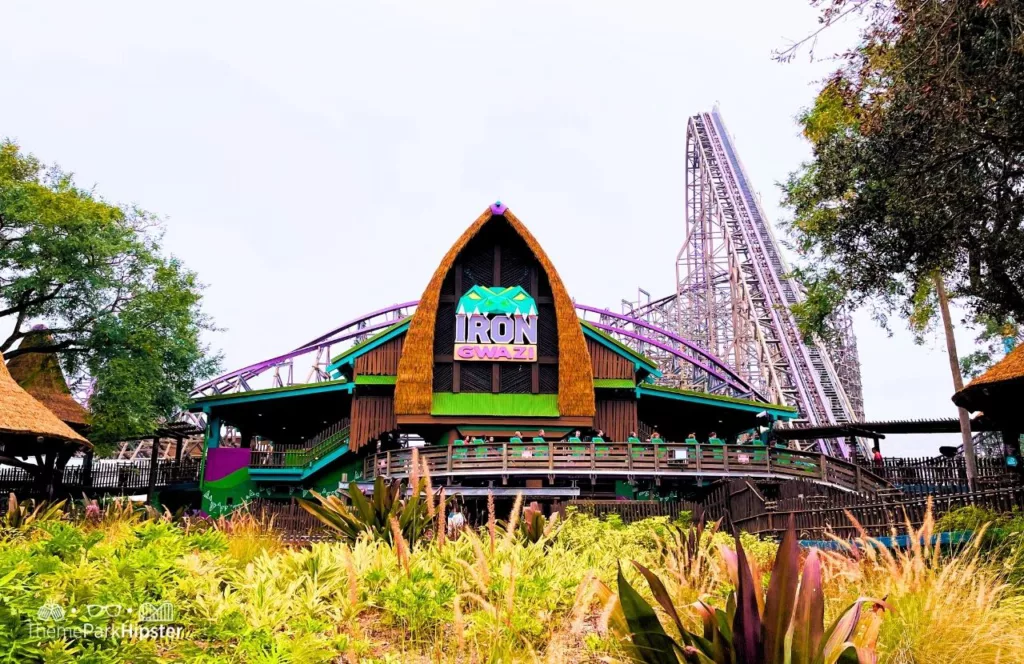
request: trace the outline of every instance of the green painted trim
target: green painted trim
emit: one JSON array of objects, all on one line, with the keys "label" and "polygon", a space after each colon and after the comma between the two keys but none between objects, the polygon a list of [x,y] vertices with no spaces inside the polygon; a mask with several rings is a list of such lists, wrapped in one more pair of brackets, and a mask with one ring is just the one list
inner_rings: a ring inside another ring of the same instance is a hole
[{"label": "green painted trim", "polygon": [[469,416],[510,416],[533,417],[556,417],[560,415],[557,404],[558,394],[504,394],[482,393],[434,393],[431,414],[435,416],[448,416],[452,415]]},{"label": "green painted trim", "polygon": [[355,379],[355,385],[395,385],[397,380],[397,376],[391,375],[357,375]]},{"label": "green painted trim", "polygon": [[798,408],[777,404],[771,404],[757,401],[681,389],[658,385],[644,385],[637,387],[637,396],[651,396],[674,399],[707,405],[724,406],[754,412],[766,411],[782,419],[790,419],[797,416]]},{"label": "green painted trim", "polygon": [[599,329],[591,325],[588,321],[580,320],[584,335],[592,339],[634,363],[634,367],[638,371],[642,369],[659,378],[662,374],[654,362],[645,356],[636,352]]},{"label": "green painted trim", "polygon": [[632,389],[636,387],[635,382],[631,379],[594,379],[594,388],[615,389]]},{"label": "green painted trim", "polygon": [[356,358],[384,343],[398,336],[406,331],[411,321],[410,316],[361,342],[354,345],[332,359],[326,370],[328,374],[335,372],[343,365],[352,364]]},{"label": "green painted trim", "polygon": [[189,410],[203,410],[208,413],[208,407],[287,397],[302,396],[324,392],[343,391],[352,391],[355,385],[344,379],[339,379],[320,383],[295,385],[246,392],[210,396],[197,399],[190,404]]}]

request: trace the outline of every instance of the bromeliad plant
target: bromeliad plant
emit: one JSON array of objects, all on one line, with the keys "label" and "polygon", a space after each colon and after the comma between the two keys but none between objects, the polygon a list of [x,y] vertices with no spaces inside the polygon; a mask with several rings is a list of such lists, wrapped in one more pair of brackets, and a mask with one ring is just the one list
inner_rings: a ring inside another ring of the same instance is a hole
[{"label": "bromeliad plant", "polygon": [[437,526],[438,515],[444,513],[448,502],[433,493],[429,486],[429,479],[416,479],[416,487],[408,498],[403,497],[404,483],[400,480],[393,480],[388,486],[382,477],[378,476],[375,481],[372,496],[368,497],[360,490],[355,482],[350,482],[349,492],[341,492],[351,504],[347,504],[336,496],[325,496],[313,491],[318,503],[299,499],[300,506],[336,532],[345,540],[354,543],[365,533],[369,533],[373,538],[392,543],[394,531],[391,521],[395,521],[405,541],[413,545]]},{"label": "bromeliad plant", "polygon": [[[812,550],[800,570],[800,551],[792,521],[778,551],[766,594],[762,595],[737,533],[735,560],[726,560],[736,588],[730,595],[725,610],[713,608],[701,600],[695,607],[703,623],[703,634],[696,634],[686,628],[664,584],[652,571],[634,561],[633,565],[645,578],[656,601],[672,621],[680,639],[674,639],[666,632],[653,608],[627,581],[620,568],[618,574],[618,604],[608,622],[637,661],[654,664],[874,664],[877,660],[875,646],[881,623],[881,611],[888,606],[879,599],[860,598],[849,607],[825,630],[824,623],[824,602],[821,580],[821,566],[817,550]],[[858,634],[858,627],[866,616],[865,627]]]}]

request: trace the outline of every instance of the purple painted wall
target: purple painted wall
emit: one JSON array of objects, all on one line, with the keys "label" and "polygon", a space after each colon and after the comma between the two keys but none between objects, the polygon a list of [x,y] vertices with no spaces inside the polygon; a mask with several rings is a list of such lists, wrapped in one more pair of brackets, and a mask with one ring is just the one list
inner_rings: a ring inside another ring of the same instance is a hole
[{"label": "purple painted wall", "polygon": [[218,448],[207,449],[204,481],[208,482],[219,480],[236,471],[249,465],[250,449],[246,448]]}]

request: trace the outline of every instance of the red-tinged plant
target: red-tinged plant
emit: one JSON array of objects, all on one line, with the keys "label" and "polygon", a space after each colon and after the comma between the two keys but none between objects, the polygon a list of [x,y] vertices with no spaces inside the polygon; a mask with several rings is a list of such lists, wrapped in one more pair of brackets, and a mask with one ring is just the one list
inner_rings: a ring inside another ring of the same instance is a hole
[{"label": "red-tinged plant", "polygon": [[[627,646],[635,660],[649,664],[677,664],[681,662],[708,664],[874,664],[877,660],[875,649],[881,610],[887,607],[881,600],[862,598],[853,603],[826,630],[824,624],[824,601],[821,582],[821,566],[817,550],[810,551],[801,572],[799,547],[792,521],[777,554],[767,591],[759,601],[760,584],[756,583],[738,535],[736,541],[735,562],[728,564],[736,589],[729,597],[724,610],[699,601],[695,607],[703,623],[703,633],[697,635],[686,628],[664,584],[652,571],[634,561],[633,565],[645,578],[656,601],[671,620],[679,636],[677,641],[667,633],[654,610],[625,578],[620,567],[618,577],[619,613],[608,623],[623,637],[628,637]],[[867,624],[858,634],[858,625]],[[870,613],[864,616],[864,606]]]}]

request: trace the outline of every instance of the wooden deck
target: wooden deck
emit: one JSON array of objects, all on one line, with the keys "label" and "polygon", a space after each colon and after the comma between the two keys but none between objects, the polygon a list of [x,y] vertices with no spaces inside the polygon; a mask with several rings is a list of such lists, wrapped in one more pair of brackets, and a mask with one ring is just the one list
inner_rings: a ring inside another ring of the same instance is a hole
[{"label": "wooden deck", "polygon": [[[843,460],[818,453],[760,446],[669,443],[571,443],[561,441],[542,444],[518,444],[505,443],[419,447],[419,457],[425,460],[433,477],[482,477],[507,479],[511,477],[547,477],[552,482],[556,477],[669,478],[717,478],[728,477],[798,479],[860,493],[873,493],[890,487],[889,483],[869,470]],[[371,480],[379,474],[397,478],[408,477],[413,450],[397,450],[369,456],[364,460],[364,478]]]}]

